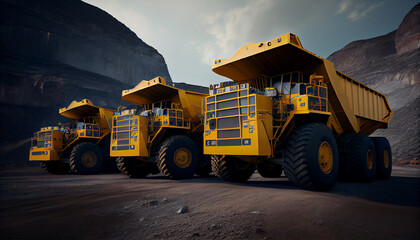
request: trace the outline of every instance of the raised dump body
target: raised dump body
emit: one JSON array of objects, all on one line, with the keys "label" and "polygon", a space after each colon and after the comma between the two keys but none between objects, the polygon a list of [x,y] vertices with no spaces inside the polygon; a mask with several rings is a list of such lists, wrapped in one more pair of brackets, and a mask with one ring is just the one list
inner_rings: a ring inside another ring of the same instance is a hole
[{"label": "raised dump body", "polygon": [[[87,120],[82,122],[78,125],[83,125],[83,128],[77,130],[84,131],[79,133],[80,136],[90,136],[102,138],[106,136],[110,133],[112,122],[112,117],[115,110],[108,109],[96,106],[88,99],[85,99],[79,102],[74,101],[66,108],[59,109],[59,114],[65,117],[76,120],[83,119]],[[91,128],[94,130],[92,136],[89,131],[85,132]]]},{"label": "raised dump body", "polygon": [[109,138],[111,122],[114,110],[104,108],[96,106],[88,99],[80,101],[74,101],[67,107],[59,109],[59,114],[73,120],[68,123],[56,126],[41,128],[40,132],[35,133],[30,151],[29,161],[41,161],[42,168],[52,173],[61,173],[66,172],[70,169],[74,172],[81,174],[87,174],[99,172],[105,167],[112,167],[112,160],[108,159]]},{"label": "raised dump body", "polygon": [[159,76],[151,80],[140,82],[135,88],[122,91],[123,100],[137,104],[135,108],[124,109],[115,113],[113,120],[111,147],[111,156],[118,157],[118,166],[121,172],[131,177],[144,177],[151,173],[156,173],[156,163],[161,172],[174,179],[188,178],[199,172],[209,169],[209,161],[203,164],[200,145],[202,141],[203,125],[201,121],[201,107],[203,99],[207,94],[183,90],[167,85],[164,79]]},{"label": "raised dump body", "polygon": [[[200,122],[201,109],[202,101],[204,96],[208,96],[208,94],[201,93],[190,91],[183,90],[178,88],[167,85],[165,80],[161,77],[157,77],[149,81],[142,80],[136,87],[128,90],[123,90],[122,95],[122,100],[130,102],[142,106],[155,103],[164,100],[169,100],[175,104],[181,104],[184,118],[189,119],[193,122]],[[152,110],[155,107],[151,106]]]},{"label": "raised dump body", "polygon": [[262,90],[269,85],[270,81],[274,82],[277,76],[281,76],[282,73],[294,71],[298,71],[314,73],[321,75],[328,88],[328,98],[332,113],[336,118],[338,125],[334,126],[337,132],[359,133],[369,135],[379,128],[386,128],[392,114],[391,110],[385,95],[374,90],[342,73],[335,69],[333,63],[314,54],[303,48],[298,37],[290,33],[265,43],[251,43],[244,46],[237,51],[231,58],[216,60],[213,65],[213,71],[218,74],[229,78],[239,83],[249,83],[253,86]]},{"label": "raised dump body", "polygon": [[[222,83],[218,86],[211,86],[210,97],[206,97],[206,121],[204,139],[204,153],[213,155],[215,173],[225,179],[236,179],[231,176],[244,176],[253,172],[252,165],[257,162],[261,175],[272,176],[282,172],[280,166],[285,169],[285,173],[297,184],[306,188],[330,188],[334,182],[338,171],[338,158],[337,139],[341,152],[340,170],[345,175],[356,176],[360,179],[372,179],[376,171],[376,162],[381,162],[383,171],[378,174],[389,176],[389,161],[383,158],[375,160],[375,149],[350,149],[346,146],[352,143],[356,145],[362,141],[364,148],[374,140],[365,137],[379,128],[386,128],[393,114],[385,96],[378,92],[336,70],[332,63],[304,49],[298,37],[290,33],[265,43],[250,43],[239,49],[231,58],[214,60],[213,71],[234,81],[229,83]],[[296,151],[303,151],[303,148],[295,148],[300,142],[292,142],[308,133],[315,138],[317,132],[329,141],[313,142],[319,146],[312,146],[307,142],[307,149],[312,149],[313,159],[295,159],[301,152],[286,154]],[[229,172],[226,167],[220,169],[221,165],[228,166],[230,162],[240,161],[250,162],[248,170],[241,174]],[[364,156],[366,169],[358,169],[358,173],[351,172],[352,158],[358,158],[353,153],[357,152]],[[313,161],[318,161],[321,172],[307,170],[311,177],[295,172],[304,167],[295,162],[309,164],[305,167],[313,166]],[[391,156],[388,142],[383,139],[376,145],[381,153],[376,155],[384,156],[385,149],[388,160]],[[320,183],[321,176],[330,180]],[[312,177],[316,179],[302,183]],[[272,163],[279,164],[271,167]],[[241,177],[238,181],[248,177]],[[272,170],[268,169],[269,164]],[[300,178],[295,176],[305,176]]]}]

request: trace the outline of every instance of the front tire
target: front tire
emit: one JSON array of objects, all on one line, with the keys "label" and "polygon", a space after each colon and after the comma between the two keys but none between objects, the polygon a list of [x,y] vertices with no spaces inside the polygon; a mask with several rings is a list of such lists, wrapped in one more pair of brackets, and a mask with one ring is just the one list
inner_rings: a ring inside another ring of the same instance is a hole
[{"label": "front tire", "polygon": [[41,162],[40,164],[42,169],[46,172],[53,174],[65,174],[69,172],[70,168],[69,164],[67,163],[52,161],[50,162]]},{"label": "front tire", "polygon": [[82,142],[73,147],[72,151],[70,155],[70,165],[71,169],[74,173],[83,175],[88,174],[95,174],[101,171],[103,167],[103,156],[101,148],[97,145],[93,143],[87,142]]},{"label": "front tire", "polygon": [[299,127],[292,132],[288,139],[286,144],[284,170],[286,175],[293,183],[299,187],[312,190],[327,190],[332,188],[336,181],[338,173],[339,166],[337,145],[334,137],[330,129],[325,124],[317,123],[310,123]]},{"label": "front tire", "polygon": [[247,162],[235,157],[231,156],[222,156],[212,155],[211,165],[212,163],[212,169],[216,176],[226,181],[233,182],[246,182],[251,176],[255,170],[255,164],[253,163]]},{"label": "front tire", "polygon": [[158,162],[159,171],[172,179],[185,179],[193,177],[197,170],[199,166],[200,156],[198,148],[195,142],[190,138],[186,136],[182,135],[177,135],[169,138],[163,143],[159,151],[157,163]]},{"label": "front tire", "polygon": [[274,163],[265,161],[266,162],[261,163],[257,165],[257,169],[261,176],[267,178],[280,178],[282,173],[282,166],[275,164]]},{"label": "front tire", "polygon": [[202,157],[198,168],[196,174],[204,177],[209,176],[209,175],[212,171],[211,162],[211,156],[209,155],[202,155]]},{"label": "front tire", "polygon": [[120,172],[130,177],[131,178],[143,178],[150,174],[151,172],[151,168],[150,164],[151,164],[135,158],[125,157],[118,157],[117,160],[117,167]]}]

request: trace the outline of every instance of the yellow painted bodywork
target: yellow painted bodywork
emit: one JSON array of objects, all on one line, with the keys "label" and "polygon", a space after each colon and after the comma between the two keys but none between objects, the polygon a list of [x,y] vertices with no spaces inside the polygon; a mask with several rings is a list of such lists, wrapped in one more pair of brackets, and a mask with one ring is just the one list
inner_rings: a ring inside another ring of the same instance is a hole
[{"label": "yellow painted bodywork", "polygon": [[[59,114],[74,120],[68,125],[63,125],[51,127],[45,127],[36,133],[32,141],[29,157],[29,161],[56,161],[61,160],[63,152],[70,150],[74,145],[82,139],[97,143],[110,133],[111,120],[113,115],[114,110],[104,108],[93,105],[91,101],[87,99],[80,101],[74,101],[67,107],[59,109]],[[45,135],[47,139],[43,139]]]},{"label": "yellow painted bodywork", "polygon": [[[268,111],[264,113],[258,113],[258,118],[263,116],[268,119],[270,115],[275,120],[256,124],[255,134],[251,138],[251,145],[225,146],[220,146],[218,141],[223,140],[216,135],[220,129],[209,130],[209,122],[214,116],[207,113],[212,112],[217,115],[218,110],[204,108],[206,119],[204,139],[204,154],[251,156],[272,156],[276,144],[286,138],[294,128],[297,122],[325,122],[337,136],[343,133],[356,133],[369,135],[379,128],[386,128],[393,113],[385,96],[378,92],[336,70],[333,63],[318,56],[304,49],[298,37],[290,33],[264,43],[251,43],[241,47],[230,59],[219,59],[214,61],[212,70],[216,73],[231,79],[241,86],[247,84],[260,91],[273,91],[273,83],[287,83],[283,79],[289,78],[290,86],[289,93],[279,93],[280,98],[259,95],[269,100],[258,102],[255,107],[259,109],[262,102],[267,102],[269,106],[264,106]],[[231,91],[232,87],[224,87],[222,83],[221,86],[210,90],[211,94],[206,100],[221,97]],[[304,89],[304,94],[292,93],[291,87],[298,86]],[[259,142],[269,145],[269,148],[260,148]],[[239,122],[243,126],[244,120]],[[295,75],[297,80],[292,80]]]},{"label": "yellow painted bodywork", "polygon": [[[167,85],[165,80],[160,76],[148,81],[142,80],[136,87],[122,91],[122,99],[126,101],[134,103],[138,105],[139,112],[133,109],[128,109],[117,112],[113,118],[110,151],[110,155],[114,157],[135,157],[140,159],[144,159],[151,156],[150,149],[163,137],[166,132],[173,130],[179,133],[193,133],[198,132],[202,133],[201,114],[202,99],[209,95],[180,89]],[[146,116],[139,116],[142,114]]]},{"label": "yellow painted bodywork", "polygon": [[[56,160],[60,160],[59,154],[62,150],[63,146],[62,142],[63,132],[58,130],[58,127],[47,127],[42,129],[35,134],[43,136],[44,134],[45,144],[52,145],[47,147],[41,147],[39,148],[36,146],[31,147],[30,154],[30,161],[37,161]],[[37,137],[38,139],[41,137]]]},{"label": "yellow painted bodywork", "polygon": [[[218,138],[218,131],[211,131],[209,124],[207,122],[209,118],[206,118],[206,123],[204,129],[204,154],[215,154],[248,155],[269,156],[271,153],[270,141],[273,136],[272,119],[271,99],[256,94],[252,94],[248,97],[255,97],[255,104],[241,105],[242,108],[248,108],[255,106],[255,111],[253,115],[248,109],[248,114],[239,114],[234,116],[241,116],[239,117],[247,116],[247,120],[242,121],[242,124],[237,127],[231,128],[226,128],[219,130],[222,131],[239,130],[241,134],[239,137]],[[235,142],[242,142],[236,146],[228,145],[230,146],[210,146],[206,147],[206,145],[210,145],[207,141],[216,141],[219,140],[227,142],[229,141]],[[217,117],[213,118],[217,121],[220,119],[226,119],[226,117]],[[234,93],[240,91],[232,91]]]},{"label": "yellow painted bodywork", "polygon": [[[331,105],[331,112],[335,115],[344,132],[353,132],[357,133],[370,134],[379,128],[386,128],[387,124],[390,120],[392,113],[390,106],[385,95],[376,91],[357,81],[336,70],[333,63],[314,54],[303,48],[298,37],[290,33],[265,43],[251,43],[239,49],[231,58],[216,60],[213,64],[213,71],[218,74],[230,78],[239,83],[248,82],[257,77],[264,75],[268,76],[299,69],[303,71],[308,71],[315,72],[323,76],[328,87],[329,102]],[[368,127],[363,119],[371,121]]]}]

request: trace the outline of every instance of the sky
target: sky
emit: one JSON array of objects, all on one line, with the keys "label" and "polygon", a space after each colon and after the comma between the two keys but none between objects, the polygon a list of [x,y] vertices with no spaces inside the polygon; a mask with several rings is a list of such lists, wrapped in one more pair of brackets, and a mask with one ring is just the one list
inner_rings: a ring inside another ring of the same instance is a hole
[{"label": "sky", "polygon": [[178,82],[183,82],[205,86],[227,80],[211,71],[212,62],[216,59],[230,58],[241,47],[252,42],[256,43],[269,41],[290,32],[298,36],[304,48],[324,58],[355,40],[366,39],[386,34],[398,28],[404,17],[419,1],[415,0],[295,0],[289,1],[281,0],[181,0],[84,0],[85,2],[103,9],[124,24],[146,43],[159,51],[164,57],[173,81]]}]

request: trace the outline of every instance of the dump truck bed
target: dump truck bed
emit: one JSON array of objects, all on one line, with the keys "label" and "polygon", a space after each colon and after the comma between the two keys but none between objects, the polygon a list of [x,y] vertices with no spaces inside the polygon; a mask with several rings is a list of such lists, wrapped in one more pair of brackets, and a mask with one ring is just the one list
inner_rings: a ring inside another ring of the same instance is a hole
[{"label": "dump truck bed", "polygon": [[201,104],[202,98],[208,96],[207,94],[184,90],[167,85],[164,79],[160,77],[157,77],[149,81],[144,81],[140,82],[137,86],[131,89],[125,90],[122,93],[122,99],[125,101],[131,102],[139,105],[148,104],[165,100],[169,100],[181,103],[184,113],[187,116],[193,119],[198,119],[201,112]]},{"label": "dump truck bed", "polygon": [[230,59],[222,59],[216,60],[213,64],[213,71],[218,74],[229,78],[237,82],[242,83],[249,82],[262,76],[270,77],[279,75],[279,74],[292,71],[313,72],[323,75],[328,87],[328,95],[333,117],[337,119],[340,124],[341,132],[358,133],[369,135],[379,128],[386,128],[389,121],[392,115],[391,109],[385,95],[376,91],[344,74],[335,69],[333,63],[318,56],[304,49],[297,36],[290,33],[265,43],[251,43],[242,47]]},{"label": "dump truck bed", "polygon": [[114,111],[114,110],[102,108],[94,105],[93,104],[90,100],[86,99],[83,100],[78,102],[79,101],[73,101],[66,109],[66,107],[59,109],[59,114],[66,117],[73,119],[80,119],[86,117],[97,115],[100,113],[100,109],[105,110],[112,112]]},{"label": "dump truck bed", "polygon": [[113,112],[115,112],[115,110],[108,109],[96,106],[88,99],[84,99],[81,101],[73,101],[67,108],[63,108],[59,109],[59,114],[66,117],[73,119],[81,119],[87,117],[96,116],[100,116],[100,121],[104,123],[101,126],[102,129],[110,129]]}]

